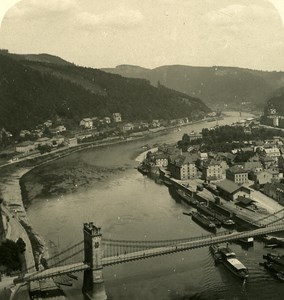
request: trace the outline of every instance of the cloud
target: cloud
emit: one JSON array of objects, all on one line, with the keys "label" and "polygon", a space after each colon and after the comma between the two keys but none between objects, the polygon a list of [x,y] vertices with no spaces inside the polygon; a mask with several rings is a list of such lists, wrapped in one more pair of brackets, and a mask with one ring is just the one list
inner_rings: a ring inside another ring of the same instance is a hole
[{"label": "cloud", "polygon": [[9,12],[7,17],[12,18],[19,18],[23,17],[30,18],[38,18],[48,14],[59,14],[78,9],[79,7],[76,0],[25,0],[14,6]]},{"label": "cloud", "polygon": [[98,28],[110,28],[114,27],[119,28],[130,28],[141,24],[144,18],[144,17],[140,11],[127,8],[117,8],[119,9],[104,12],[100,14],[94,14],[87,12],[82,12],[77,15],[77,21],[79,25],[83,28],[88,30],[92,30]]},{"label": "cloud", "polygon": [[282,22],[284,26],[284,4],[283,0],[269,0],[274,6],[277,9],[282,21]]},{"label": "cloud", "polygon": [[275,10],[271,8],[264,7],[256,5],[245,5],[233,4],[235,5],[230,5],[221,9],[217,10],[211,11],[204,15],[204,16],[207,21],[216,25],[222,25],[226,26],[226,25],[246,23],[251,21],[255,22],[257,20],[263,22],[271,20],[272,15],[277,16],[277,14]]},{"label": "cloud", "polygon": [[0,25],[1,25],[3,18],[8,10],[14,5],[21,0],[2,0],[0,4]]}]

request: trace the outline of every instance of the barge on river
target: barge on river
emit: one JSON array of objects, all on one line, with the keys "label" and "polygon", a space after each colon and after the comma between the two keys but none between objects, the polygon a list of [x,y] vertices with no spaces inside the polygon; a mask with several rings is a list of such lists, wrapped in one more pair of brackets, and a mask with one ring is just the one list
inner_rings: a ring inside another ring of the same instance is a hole
[{"label": "barge on river", "polygon": [[192,216],[192,220],[199,224],[200,225],[204,228],[211,231],[216,231],[216,225],[205,216],[201,214],[198,212],[191,212]]},{"label": "barge on river", "polygon": [[219,213],[218,213],[212,209],[207,206],[206,206],[203,204],[198,204],[197,206],[197,210],[201,213],[211,217],[215,219],[219,222],[224,226],[227,227],[231,227],[235,226],[235,222],[227,217],[224,216]]},{"label": "barge on river", "polygon": [[284,281],[284,255],[278,255],[270,253],[266,254],[268,255],[263,255],[263,258],[267,260],[267,261],[259,264],[263,266],[271,273],[271,274],[277,278],[282,281]]},{"label": "barge on river", "polygon": [[223,247],[221,248],[217,246],[210,246],[210,250],[215,260],[215,262],[218,261],[220,262],[235,275],[240,278],[243,279],[247,279],[249,275],[248,274],[248,269],[236,258],[236,254],[228,247]]}]

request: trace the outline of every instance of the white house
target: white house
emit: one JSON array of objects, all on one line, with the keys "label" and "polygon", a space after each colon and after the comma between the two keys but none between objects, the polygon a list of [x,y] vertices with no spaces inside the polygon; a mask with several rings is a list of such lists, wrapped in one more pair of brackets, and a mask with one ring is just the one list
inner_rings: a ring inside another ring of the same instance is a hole
[{"label": "white house", "polygon": [[91,129],[93,126],[93,120],[90,118],[85,118],[80,121],[80,126],[81,126],[87,129]]},{"label": "white house", "polygon": [[121,114],[119,113],[113,113],[112,118],[113,116],[113,121],[117,123],[117,122],[121,122],[122,121]]}]

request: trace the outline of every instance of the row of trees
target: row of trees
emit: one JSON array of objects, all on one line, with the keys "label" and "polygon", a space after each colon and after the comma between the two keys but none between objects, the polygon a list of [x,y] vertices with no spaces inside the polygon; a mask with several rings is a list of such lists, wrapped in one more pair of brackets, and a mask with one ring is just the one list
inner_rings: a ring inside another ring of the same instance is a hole
[{"label": "row of trees", "polygon": [[[178,143],[178,147],[185,151],[191,146],[196,145],[200,145],[201,151],[208,152],[208,151],[221,152],[230,152],[234,149],[248,146],[244,141],[255,140],[263,140],[270,139],[276,135],[284,136],[284,132],[275,131],[275,129],[261,128],[252,128],[250,133],[245,132],[244,127],[235,127],[227,125],[213,129],[215,130],[210,130],[206,128],[202,130],[202,139],[190,141],[190,137],[188,134],[184,134],[182,138]],[[248,153],[242,155],[242,157],[236,159],[238,160],[245,159],[242,161],[245,161],[251,157],[253,152],[252,153],[248,152]]]}]

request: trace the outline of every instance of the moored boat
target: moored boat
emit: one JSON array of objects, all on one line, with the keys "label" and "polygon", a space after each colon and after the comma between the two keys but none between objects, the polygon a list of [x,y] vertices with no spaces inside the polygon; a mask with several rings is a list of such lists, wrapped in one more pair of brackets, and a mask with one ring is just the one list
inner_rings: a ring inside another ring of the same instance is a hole
[{"label": "moored boat", "polygon": [[220,221],[213,217],[209,216],[207,216],[208,219],[213,222],[216,226],[217,227],[221,227],[221,225],[222,225]]},{"label": "moored boat", "polygon": [[283,267],[284,267],[284,255],[279,255],[271,253],[267,253],[267,255],[263,255],[263,258],[267,260],[268,261],[272,262]]},{"label": "moored boat", "polygon": [[228,247],[223,247],[225,248],[219,248],[219,252],[220,252],[222,258],[222,262],[233,274],[242,279],[247,279],[248,277],[248,269],[236,258],[236,254]]},{"label": "moored boat", "polygon": [[201,214],[198,212],[192,212],[192,220],[194,221],[200,225],[204,228],[211,231],[216,231],[216,225],[205,216]]},{"label": "moored boat", "polygon": [[273,275],[277,278],[282,281],[284,281],[284,270],[283,266],[278,265],[275,263],[268,261],[261,264]]},{"label": "moored boat", "polygon": [[219,213],[218,213],[209,207],[202,204],[201,204],[197,206],[197,210],[202,213],[215,219],[219,222],[224,226],[229,227],[233,227],[235,224],[236,223],[232,220],[224,216]]},{"label": "moored boat", "polygon": [[214,259],[215,263],[218,263],[222,261],[222,257],[220,251],[219,252],[219,247],[216,245],[211,245],[210,244],[209,249]]},{"label": "moored boat", "polygon": [[149,173],[149,169],[144,165],[139,165],[137,168],[138,171],[144,175],[150,174]]},{"label": "moored boat", "polygon": [[184,215],[191,216],[191,212],[183,212]]},{"label": "moored boat", "polygon": [[254,242],[254,238],[253,237],[249,237],[247,238],[242,238],[238,239],[238,243],[239,242],[244,245],[249,246],[253,246]]},{"label": "moored boat", "polygon": [[177,190],[176,191],[177,195],[186,203],[190,205],[191,206],[196,206],[198,203],[199,202],[190,196],[190,195],[183,191],[179,189]]}]

